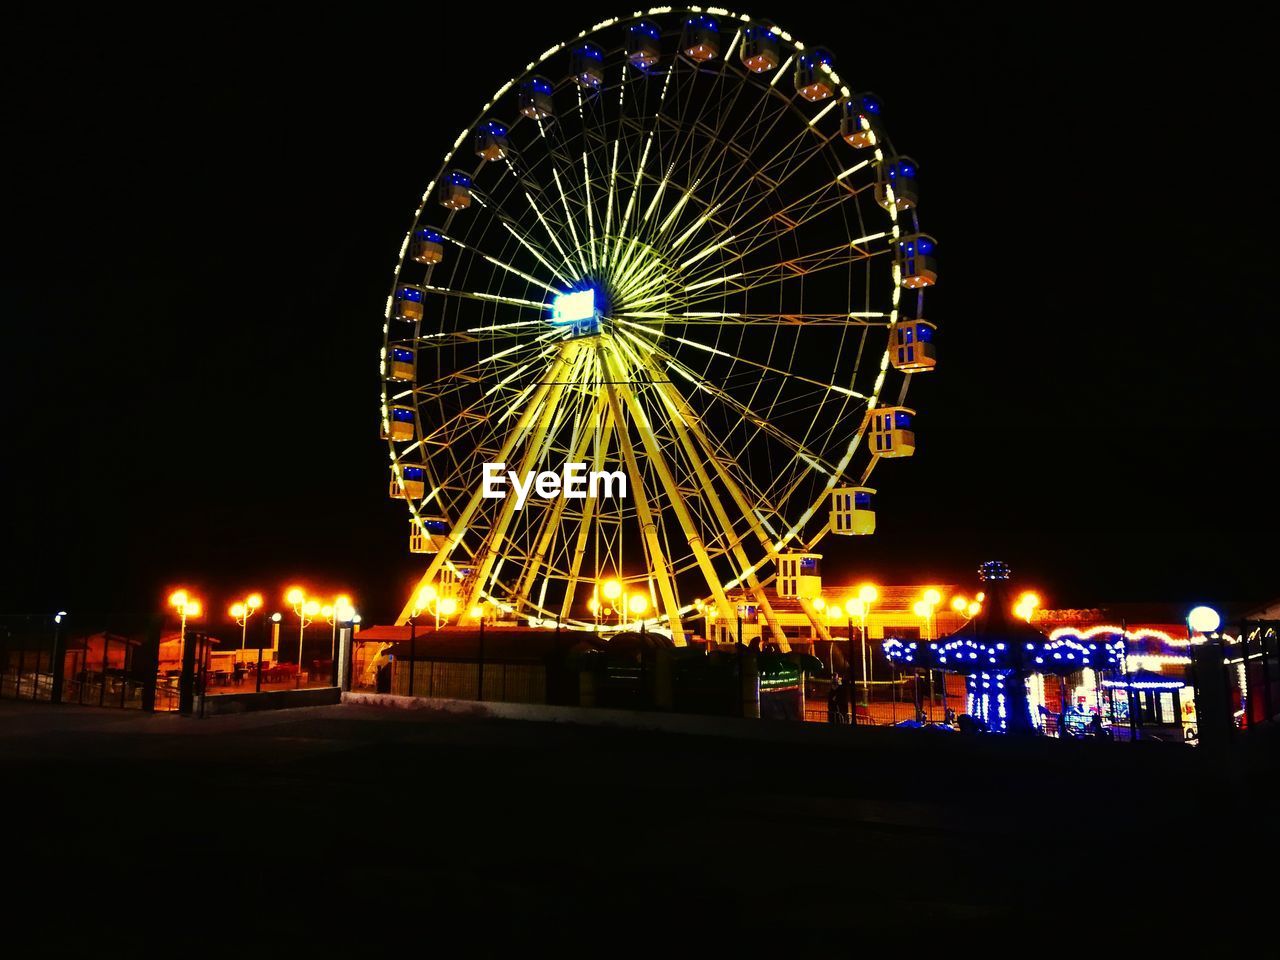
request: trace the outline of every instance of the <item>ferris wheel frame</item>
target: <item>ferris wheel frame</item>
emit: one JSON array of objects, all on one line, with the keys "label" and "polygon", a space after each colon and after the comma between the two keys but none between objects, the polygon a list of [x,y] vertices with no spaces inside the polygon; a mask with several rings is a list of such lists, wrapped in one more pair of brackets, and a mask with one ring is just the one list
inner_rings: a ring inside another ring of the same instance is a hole
[{"label": "ferris wheel frame", "polygon": [[[670,513],[689,540],[693,562],[679,566],[668,560],[662,544],[656,539],[657,522],[643,492],[636,502],[635,519],[647,538],[644,554],[650,567],[641,575],[626,578],[631,581],[648,580],[650,594],[660,612],[648,622],[656,629],[669,628],[677,644],[683,642],[684,627],[680,619],[710,603],[728,609],[731,602],[727,590],[739,589],[759,602],[775,641],[784,650],[788,644],[771,612],[764,587],[778,575],[763,572],[788,550],[811,550],[831,528],[830,522],[806,540],[803,534],[833,490],[856,481],[859,489],[864,487],[881,456],[872,453],[865,468],[854,477],[845,475],[867,435],[889,374],[892,344],[886,342],[873,386],[866,393],[766,364],[755,364],[768,376],[784,376],[832,392],[842,391],[848,395],[844,403],[865,404],[860,426],[848,437],[834,462],[815,456],[827,478],[802,510],[792,510],[776,528],[761,516],[759,504],[734,476],[727,474],[716,456],[707,457],[701,466],[704,488],[710,490],[711,512],[724,537],[723,553],[738,576],[724,579],[714,569],[698,531],[698,524],[688,516],[676,477],[663,475],[663,454],[652,441],[652,430],[641,429],[639,438],[645,457],[657,464],[658,486],[666,500],[657,512],[664,518]],[[537,340],[550,340],[555,351],[538,353],[538,358],[550,360],[541,384],[525,397],[525,406],[508,431],[495,459],[504,460],[532,433],[541,437],[552,427],[554,403],[546,405],[547,397],[563,393],[557,380],[581,366],[593,366],[589,357],[594,350],[594,376],[607,385],[590,408],[595,416],[611,420],[617,444],[625,462],[638,477],[645,473],[631,441],[631,426],[652,413],[634,400],[625,384],[640,371],[669,417],[668,430],[673,435],[672,446],[684,450],[690,464],[698,464],[697,447],[712,448],[707,438],[697,436],[699,419],[689,400],[678,391],[661,386],[666,377],[641,346],[653,332],[644,323],[646,310],[634,310],[608,318],[619,332],[619,347],[601,350],[598,345],[590,349],[575,335],[558,341],[546,330]],[[595,223],[589,221],[580,241],[560,177],[561,171],[554,167],[555,182],[575,244],[568,251],[548,226],[545,211],[526,193],[530,208],[546,228],[560,257],[558,261],[519,235],[509,222],[502,223],[521,248],[563,285],[558,287],[541,277],[476,249],[475,253],[529,284],[544,287],[554,299],[541,302],[482,290],[467,292],[448,290],[425,282],[418,284],[425,292],[445,296],[460,296],[521,309],[552,310],[563,295],[582,292],[564,267],[577,259],[587,275],[589,262],[596,266],[598,255],[613,256],[615,265],[630,265],[632,272],[622,275],[618,291],[631,297],[633,307],[649,306],[644,297],[654,298],[666,311],[651,311],[667,319],[678,318],[683,325],[709,324],[729,315],[712,311],[691,311],[688,307],[702,304],[690,288],[706,282],[706,290],[735,279],[721,276],[685,286],[683,302],[664,297],[660,282],[651,275],[661,269],[648,263],[638,266],[635,237],[628,248],[626,226],[633,216],[649,219],[667,182],[663,181],[645,212],[638,212],[637,197],[645,177],[644,166],[654,137],[651,131],[637,171],[630,199],[624,206],[621,195],[616,197],[622,229],[617,235],[610,232],[620,139],[614,142],[612,174],[608,192],[609,212],[596,241]],[[402,247],[384,320],[382,411],[384,434],[389,428],[389,410],[405,393],[388,386],[393,382],[387,375],[390,351],[403,340],[392,336],[392,326],[399,321],[394,313],[396,293],[405,285],[404,275],[412,239],[425,222],[427,212],[463,148],[494,127],[493,110],[507,95],[538,75],[536,71],[549,61],[619,25],[647,18],[676,16],[683,18],[710,14],[733,27],[732,39],[725,44],[717,69],[728,75],[734,51],[747,29],[762,22],[718,8],[680,8],[659,7],[635,15],[602,21],[571,39],[547,49],[537,60],[531,61],[519,75],[500,86],[469,126],[464,128],[445,155],[438,174],[428,186]],[[452,520],[448,535],[442,539],[419,585],[431,584],[444,572],[465,583],[469,575],[473,582],[463,590],[461,620],[471,617],[473,600],[488,601],[507,611],[534,621],[563,623],[582,628],[600,628],[600,623],[565,616],[574,599],[572,590],[580,578],[576,569],[568,581],[567,592],[557,612],[540,601],[532,603],[527,596],[541,560],[524,569],[516,586],[517,609],[510,608],[511,587],[505,596],[491,589],[498,578],[492,567],[499,561],[496,550],[488,550],[468,576],[463,574],[464,565],[454,562],[453,552],[461,546],[478,509],[478,498],[474,495]],[[889,183],[887,187],[889,204],[880,196],[880,206],[886,211],[889,225],[885,231],[842,240],[831,249],[813,252],[787,266],[801,273],[823,269],[828,262],[841,265],[849,250],[887,238],[892,282],[891,304],[885,310],[844,311],[822,315],[803,315],[802,323],[815,326],[884,325],[891,335],[899,320],[899,307],[902,294],[911,290],[904,282],[898,240],[920,235],[914,202],[905,208],[905,219]],[[802,124],[802,129],[818,134],[818,125],[836,107],[854,96],[832,67],[824,72],[838,89],[838,95],[829,97],[829,102],[806,112],[794,93],[784,97],[787,111]],[[777,90],[797,58],[810,48],[776,25],[767,26],[791,54],[773,67],[769,87]],[[873,164],[878,169],[898,157],[887,137],[878,128],[872,142],[871,157],[851,165],[837,176],[837,182]],[[707,581],[708,597],[682,603],[674,583],[677,576],[696,568]],[[402,451],[394,438],[387,438],[393,468],[393,484],[404,483]],[[740,516],[758,543],[761,555],[753,561],[747,554],[736,524]],[[513,515],[504,506],[490,530],[500,548]],[[415,323],[414,341],[415,365],[420,361],[420,345],[424,342],[421,312]],[[544,325],[544,320],[495,324],[487,332],[495,337],[500,326],[515,328]],[[412,523],[424,524],[423,504],[408,497]],[[553,536],[565,513],[558,511],[541,529]],[[749,152],[744,164],[755,162],[760,169],[769,169],[780,157],[752,160]],[[912,375],[904,373],[895,403],[902,404]],[[674,62],[667,70],[661,94],[665,98],[676,69]],[[421,424],[416,377],[412,394],[416,422]],[[481,157],[470,177],[469,184],[476,181],[488,162]],[[441,239],[467,251],[466,240],[443,235]],[[695,343],[691,347],[717,353],[725,353],[717,346]],[[415,611],[412,597],[399,618],[403,621]],[[591,177],[585,149],[582,156],[584,181]],[[527,444],[525,466],[540,444]],[[727,494],[727,505],[713,488],[717,481]],[[923,304],[916,306],[916,321],[923,323]],[[697,253],[705,259],[716,251],[705,247]],[[909,234],[903,232],[900,220],[910,219]],[[813,618],[820,633],[828,633],[818,617]],[[688,233],[712,216],[706,212]],[[672,304],[683,308],[683,314],[671,314]],[[802,446],[797,455],[808,458],[810,452]],[[578,110],[583,110],[583,94],[579,89]],[[444,484],[437,478],[432,494]],[[579,523],[585,528],[588,521],[585,513]],[[856,385],[858,369],[855,365],[852,380]],[[583,452],[591,439],[584,434]],[[826,137],[823,147],[839,137]],[[514,179],[517,170],[508,162]],[[433,267],[428,267],[427,278],[431,279]],[[587,210],[591,216],[589,188]],[[488,204],[477,195],[481,207]],[[627,79],[623,76],[623,97]],[[426,436],[419,427],[418,437]]]}]

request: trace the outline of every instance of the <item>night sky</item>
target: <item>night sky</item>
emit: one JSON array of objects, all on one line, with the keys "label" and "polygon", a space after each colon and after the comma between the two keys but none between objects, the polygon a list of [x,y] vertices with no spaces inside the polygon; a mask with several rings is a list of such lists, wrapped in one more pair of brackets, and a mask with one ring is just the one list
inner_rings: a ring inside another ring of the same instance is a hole
[{"label": "night sky", "polygon": [[[5,32],[8,274],[3,285],[5,556],[0,612],[150,609],[171,584],[188,583],[219,607],[249,587],[277,597],[289,581],[354,592],[369,621],[392,617],[422,561],[407,554],[405,505],[387,499],[387,455],[377,427],[381,314],[402,237],[444,151],[497,87],[550,45],[616,12],[600,3],[514,21],[460,5],[417,4],[412,12],[353,20],[313,6],[305,19],[214,11],[197,24],[116,14],[97,20],[19,20]],[[940,279],[928,316],[940,326],[941,369],[914,384],[918,453],[878,468],[879,534],[842,559],[828,546],[828,574],[968,581],[979,559],[1004,558],[1053,605],[1093,605],[1109,600],[1264,600],[1279,594],[1276,555],[1275,411],[1272,190],[1262,144],[1272,138],[1262,42],[1198,20],[1159,23],[1080,13],[1074,23],[867,4],[840,23],[819,4],[770,10],[798,37],[831,46],[852,86],[881,94],[894,144],[920,161],[922,223],[939,239]]]}]

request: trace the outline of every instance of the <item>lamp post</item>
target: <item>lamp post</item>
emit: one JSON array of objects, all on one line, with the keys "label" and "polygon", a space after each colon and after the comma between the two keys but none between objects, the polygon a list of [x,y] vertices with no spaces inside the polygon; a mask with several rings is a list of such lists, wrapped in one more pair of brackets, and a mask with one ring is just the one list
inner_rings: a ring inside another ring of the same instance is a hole
[{"label": "lamp post", "polygon": [[[921,629],[923,640],[928,641],[933,639],[933,627],[937,604],[941,602],[941,595],[935,588],[926,590],[922,598],[914,603],[913,611],[922,621]],[[931,667],[928,671],[929,688],[930,720],[932,720],[932,711],[935,697],[934,686],[934,674]]]},{"label": "lamp post", "polygon": [[438,631],[440,624],[441,616],[447,618],[457,613],[457,601],[451,596],[440,597],[434,585],[428,584],[421,589],[416,597],[415,616],[426,608],[432,613],[434,620],[434,630]]},{"label": "lamp post", "polygon": [[261,607],[263,600],[261,594],[255,592],[251,594],[244,600],[232,604],[229,611],[236,623],[242,627],[242,651],[246,648],[247,638],[247,624],[250,617]]},{"label": "lamp post", "polygon": [[[872,678],[872,666],[869,660],[866,641],[867,621],[872,605],[878,598],[878,587],[867,582],[859,587],[857,596],[846,601],[844,605],[844,610],[849,619],[850,652],[852,656],[852,620],[855,616],[859,618],[860,624],[861,656],[863,695],[863,707],[869,707],[869,684]],[[850,673],[852,673],[852,662],[850,662]]]},{"label": "lamp post", "polygon": [[[176,609],[180,617],[180,638],[179,653],[181,669],[179,687],[179,712],[184,715],[190,715],[193,702],[192,698],[195,668],[194,657],[189,671],[185,636],[185,632],[188,618],[195,618],[200,616],[202,608],[199,600],[193,597],[183,588],[172,593],[168,599],[169,605]],[[105,690],[105,669],[103,682]]]},{"label": "lamp post", "polygon": [[336,637],[339,622],[348,623],[354,615],[354,611],[349,595],[341,594],[335,598],[333,605],[322,605],[321,614],[331,627],[331,660],[336,660]]},{"label": "lamp post", "polygon": [[349,596],[341,593],[335,599],[334,604],[322,606],[321,612],[331,627],[331,679],[336,686],[338,678],[337,652],[337,635],[339,623],[349,624],[353,622],[355,612]]},{"label": "lamp post", "polygon": [[306,628],[320,611],[320,604],[315,599],[307,599],[303,590],[298,587],[293,587],[286,593],[286,600],[292,607],[299,620],[299,648],[297,668],[295,679],[295,688],[300,686],[303,663],[303,646]]},{"label": "lamp post", "polygon": [[200,616],[202,608],[199,600],[189,596],[187,590],[176,590],[169,597],[169,605],[175,608],[180,616],[180,638],[179,655],[181,659],[185,650],[185,631],[188,617],[193,618]]}]

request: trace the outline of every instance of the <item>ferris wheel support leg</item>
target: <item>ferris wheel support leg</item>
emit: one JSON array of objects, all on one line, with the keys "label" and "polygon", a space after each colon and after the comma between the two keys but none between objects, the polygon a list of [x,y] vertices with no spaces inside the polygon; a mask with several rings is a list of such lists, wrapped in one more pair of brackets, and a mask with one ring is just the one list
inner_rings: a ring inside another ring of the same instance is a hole
[{"label": "ferris wheel support leg", "polygon": [[[661,377],[649,360],[637,357],[649,372],[652,385],[672,413],[671,423],[704,488],[709,491],[711,505],[749,590],[765,615],[773,640],[784,653],[790,651],[790,645],[755,573],[751,571],[751,564],[735,534],[727,512],[717,495],[690,433],[697,435],[696,419],[679,391]],[[745,499],[703,439],[702,444],[718,475],[768,552],[772,553],[771,546],[764,532],[755,521],[754,514],[747,508]]]},{"label": "ferris wheel support leg", "polygon": [[[582,562],[585,557],[595,509],[595,501],[589,498],[584,503],[570,566],[565,595],[562,601],[561,614],[562,619],[567,619],[571,610],[575,588],[578,580]],[[593,467],[595,471],[602,471],[614,425],[613,416],[606,403],[605,414],[598,430]]]},{"label": "ferris wheel support leg", "polygon": [[[405,623],[414,615],[414,601],[421,588],[433,583],[439,572],[459,544],[482,500],[482,490],[478,488],[455,522],[445,542],[433,558],[409,597],[396,622],[399,626]],[[504,462],[518,441],[525,433],[551,387],[552,382],[558,380],[564,370],[567,360],[567,350],[563,350],[549,369],[546,380],[538,388],[505,441],[497,459]]]},{"label": "ferris wheel support leg", "polygon": [[[654,518],[644,491],[642,475],[621,412],[617,389],[611,375],[605,380],[608,402],[616,424],[619,444],[632,478],[631,489],[649,557],[650,573],[657,582],[659,594],[667,614],[674,644],[682,647],[686,645],[676,596]],[[613,369],[606,352],[598,345],[602,367],[608,372]]]},{"label": "ferris wheel support leg", "polygon": [[[534,555],[530,560],[518,584],[516,594],[517,614],[521,600],[526,598],[544,561],[552,539],[558,529],[568,502],[567,498],[561,497],[556,500],[551,512],[545,520],[536,545]],[[585,421],[579,420],[579,435],[572,449],[570,462],[575,463],[581,462],[593,433],[585,425],[596,421],[602,413],[603,401],[598,397],[591,405],[589,416]]]},{"label": "ferris wheel support leg", "polygon": [[833,642],[829,629],[823,621],[821,616],[809,598],[799,598],[800,605],[821,640],[828,643]]},{"label": "ferris wheel support leg", "polygon": [[[516,498],[507,496],[503,501],[498,517],[489,534],[487,541],[477,555],[479,562],[464,596],[460,598],[461,620],[470,619],[470,610],[482,592],[496,561],[515,511]],[[543,456],[549,429],[566,386],[566,380],[555,376],[548,376],[550,387],[536,424],[527,442],[519,470],[519,476],[526,476]],[[578,366],[576,362],[579,356],[578,341],[568,341],[565,351],[566,365],[573,364],[569,382],[575,378]]]},{"label": "ferris wheel support leg", "polygon": [[[718,604],[722,609],[729,610],[729,603],[719,577],[706,550],[701,533],[689,511],[646,415],[630,389],[624,386],[619,391],[631,414],[632,422],[636,424],[648,457],[653,464],[700,569]],[[605,351],[612,361],[609,368],[611,380],[621,381],[625,375],[613,351]],[[716,496],[714,489],[706,489],[705,495],[712,498]]]}]

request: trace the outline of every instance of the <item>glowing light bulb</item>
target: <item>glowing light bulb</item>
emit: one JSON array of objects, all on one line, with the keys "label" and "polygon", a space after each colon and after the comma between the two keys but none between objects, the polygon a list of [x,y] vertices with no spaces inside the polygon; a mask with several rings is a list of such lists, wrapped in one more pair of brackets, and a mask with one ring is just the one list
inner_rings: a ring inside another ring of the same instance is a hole
[{"label": "glowing light bulb", "polygon": [[1218,630],[1221,623],[1221,618],[1218,612],[1211,607],[1200,605],[1192,609],[1187,616],[1187,623],[1194,632],[1201,633],[1212,633]]},{"label": "glowing light bulb", "polygon": [[263,600],[262,595],[258,593],[253,593],[247,598],[246,603],[249,609],[256,610],[262,606]]},{"label": "glowing light bulb", "polygon": [[633,614],[638,615],[644,614],[648,608],[648,598],[642,594],[633,594],[628,601],[628,607]]},{"label": "glowing light bulb", "polygon": [[951,609],[957,613],[963,613],[968,605],[967,599],[961,595],[957,595],[951,599]]},{"label": "glowing light bulb", "polygon": [[610,579],[605,581],[602,587],[602,592],[606,599],[614,600],[621,596],[622,591],[622,587],[619,581],[615,579]]},{"label": "glowing light bulb", "polygon": [[878,589],[875,585],[869,584],[863,584],[858,591],[858,598],[865,604],[870,604],[879,598]]},{"label": "glowing light bulb", "polygon": [[933,588],[929,588],[925,592],[923,596],[924,601],[931,606],[936,607],[941,601],[941,595],[939,591]]},{"label": "glowing light bulb", "polygon": [[441,600],[439,604],[439,610],[442,616],[452,616],[457,610],[457,602],[454,598],[446,597]]},{"label": "glowing light bulb", "polygon": [[244,617],[247,608],[245,604],[237,602],[232,605],[230,609],[230,613],[232,617],[238,619]]},{"label": "glowing light bulb", "polygon": [[169,596],[168,601],[170,605],[180,609],[186,605],[188,600],[188,594],[186,590],[176,590]]},{"label": "glowing light bulb", "polygon": [[305,598],[304,591],[299,587],[291,587],[286,594],[286,599],[289,604],[295,606],[303,603]]}]

